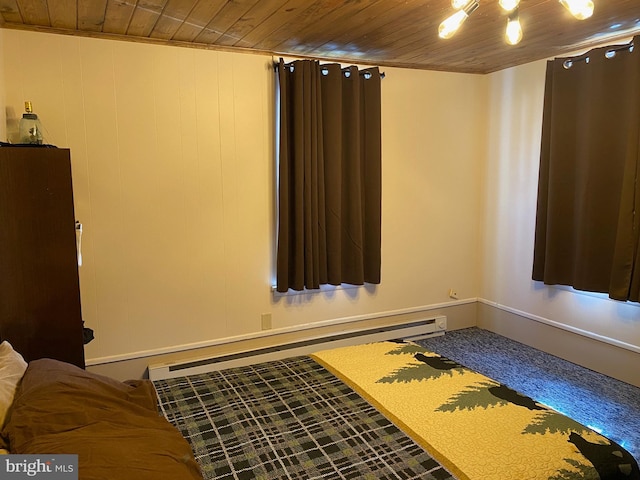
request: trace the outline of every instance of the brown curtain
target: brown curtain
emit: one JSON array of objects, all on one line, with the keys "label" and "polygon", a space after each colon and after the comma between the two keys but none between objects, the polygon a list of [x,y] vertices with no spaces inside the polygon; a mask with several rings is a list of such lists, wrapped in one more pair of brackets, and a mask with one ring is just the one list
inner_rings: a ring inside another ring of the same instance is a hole
[{"label": "brown curtain", "polygon": [[277,273],[277,291],[316,289],[322,284],[338,285],[344,283],[359,285],[380,282],[381,165],[381,75],[377,67],[359,71],[357,67],[342,68],[336,64],[320,65],[318,61],[302,60],[286,64],[281,60],[278,66],[280,105]]},{"label": "brown curtain", "polygon": [[637,184],[640,144],[640,37],[634,37],[635,49],[624,46],[603,47],[571,59],[561,58],[548,62],[546,76],[533,269],[533,279],[549,284],[568,285],[580,290],[608,293],[610,297],[619,300],[640,301],[639,224],[640,189]]}]

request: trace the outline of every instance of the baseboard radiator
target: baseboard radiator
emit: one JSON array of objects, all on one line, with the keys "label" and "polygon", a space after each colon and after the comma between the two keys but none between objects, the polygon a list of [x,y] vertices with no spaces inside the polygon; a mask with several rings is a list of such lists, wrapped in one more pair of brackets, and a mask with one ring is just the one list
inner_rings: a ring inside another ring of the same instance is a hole
[{"label": "baseboard radiator", "polygon": [[149,365],[149,379],[158,380],[204,373],[212,371],[276,360],[299,355],[305,355],[321,350],[377,341],[400,339],[417,339],[440,335],[446,331],[446,316],[437,316],[407,323],[371,328],[364,328],[308,338],[288,343],[276,344],[262,348],[240,351],[233,353],[172,363]]}]

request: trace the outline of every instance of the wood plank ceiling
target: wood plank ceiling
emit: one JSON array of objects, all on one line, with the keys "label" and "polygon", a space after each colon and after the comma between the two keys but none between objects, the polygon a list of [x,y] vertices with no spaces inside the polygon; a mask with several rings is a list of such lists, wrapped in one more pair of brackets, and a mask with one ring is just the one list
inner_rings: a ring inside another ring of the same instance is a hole
[{"label": "wood plank ceiling", "polygon": [[597,44],[629,38],[640,31],[640,0],[594,0],[595,12],[591,18],[581,21],[574,19],[557,0],[521,0],[519,12],[524,34],[522,42],[516,46],[507,46],[503,36],[507,18],[495,0],[480,0],[480,6],[452,39],[442,40],[437,35],[439,23],[453,12],[449,0],[327,0],[315,1],[293,0],[0,0],[0,27],[207,48],[226,49],[377,65],[484,74],[540,59],[564,55]]}]

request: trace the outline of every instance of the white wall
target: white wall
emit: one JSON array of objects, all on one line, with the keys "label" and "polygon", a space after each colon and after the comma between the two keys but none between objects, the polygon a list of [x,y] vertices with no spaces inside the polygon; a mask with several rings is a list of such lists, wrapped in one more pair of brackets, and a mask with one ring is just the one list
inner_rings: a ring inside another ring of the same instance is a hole
[{"label": "white wall", "polygon": [[274,297],[271,291],[274,243],[274,76],[270,57],[0,29],[4,59],[3,68],[9,138],[15,130],[25,100],[30,100],[48,132],[46,142],[71,149],[76,216],[84,224],[81,294],[85,323],[95,330],[96,339],[86,347],[88,363],[127,358],[261,331],[261,314],[271,313],[274,330],[319,322],[449,305],[448,288],[456,288],[461,299],[477,297],[479,286],[480,174],[483,164],[487,77],[388,68],[383,83],[383,217],[382,285],[322,294]]},{"label": "white wall", "polygon": [[[533,319],[538,322],[554,325],[636,351],[640,353],[640,304],[611,301],[604,296],[576,292],[566,288],[549,287],[531,280],[542,116],[546,61],[539,61],[489,75],[489,94],[486,120],[488,126],[486,164],[483,186],[483,210],[481,224],[482,265],[479,297],[501,309]],[[626,366],[637,371],[637,365]]]}]

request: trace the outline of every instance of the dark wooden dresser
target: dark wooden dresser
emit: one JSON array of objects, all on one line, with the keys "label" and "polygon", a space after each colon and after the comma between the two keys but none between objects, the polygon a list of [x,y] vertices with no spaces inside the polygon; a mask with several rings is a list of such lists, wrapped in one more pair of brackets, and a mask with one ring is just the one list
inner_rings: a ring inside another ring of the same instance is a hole
[{"label": "dark wooden dresser", "polygon": [[29,147],[0,147],[0,339],[9,341],[27,361],[45,357],[68,362],[84,368],[83,328],[80,299],[70,156],[69,149]]}]

